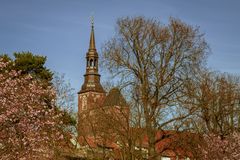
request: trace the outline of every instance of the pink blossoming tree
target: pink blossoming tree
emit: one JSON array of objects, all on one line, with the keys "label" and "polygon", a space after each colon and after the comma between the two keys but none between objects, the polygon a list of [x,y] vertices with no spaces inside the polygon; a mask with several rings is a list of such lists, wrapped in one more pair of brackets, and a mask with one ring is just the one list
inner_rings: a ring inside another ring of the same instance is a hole
[{"label": "pink blossoming tree", "polygon": [[201,157],[205,160],[239,160],[240,158],[240,133],[236,132],[233,132],[235,133],[229,135],[224,138],[211,134],[212,135],[207,135],[204,137],[206,145],[205,147],[202,147],[203,153],[203,157]]},{"label": "pink blossoming tree", "polygon": [[7,159],[52,159],[54,155],[54,151],[59,144],[63,140],[63,136],[61,126],[61,118],[62,114],[55,108],[55,92],[51,86],[46,87],[42,82],[32,78],[29,74],[21,75],[19,71],[11,70],[7,70],[8,62],[4,62],[3,59],[0,59],[0,160]]}]

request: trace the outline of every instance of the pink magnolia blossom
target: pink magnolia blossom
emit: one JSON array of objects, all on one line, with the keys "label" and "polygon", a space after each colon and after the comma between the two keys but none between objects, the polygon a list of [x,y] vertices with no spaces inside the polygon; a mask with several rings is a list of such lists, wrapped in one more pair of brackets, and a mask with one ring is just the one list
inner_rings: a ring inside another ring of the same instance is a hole
[{"label": "pink magnolia blossom", "polygon": [[224,138],[219,137],[221,136],[212,135],[214,134],[209,135],[205,135],[204,140],[205,138],[206,146],[202,148],[203,152],[203,159],[210,160],[239,160],[240,158],[240,133],[238,132],[234,132],[234,133]]},{"label": "pink magnolia blossom", "polygon": [[54,90],[51,86],[47,87],[39,81],[35,80],[29,75],[22,75],[18,72],[13,70],[7,70],[8,63],[4,62],[0,58],[0,160],[11,159],[50,159],[53,155],[53,150],[57,142],[63,138],[59,123],[61,115],[58,110],[54,107],[55,101],[55,94]]}]

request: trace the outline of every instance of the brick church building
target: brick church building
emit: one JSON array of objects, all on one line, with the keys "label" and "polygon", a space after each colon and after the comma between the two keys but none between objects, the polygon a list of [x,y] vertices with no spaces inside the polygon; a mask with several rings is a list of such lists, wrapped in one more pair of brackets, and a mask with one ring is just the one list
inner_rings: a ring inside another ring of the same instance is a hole
[{"label": "brick church building", "polygon": [[[78,94],[78,135],[88,137],[95,136],[96,138],[96,128],[102,127],[102,124],[96,122],[102,120],[101,116],[110,112],[118,114],[119,109],[125,109],[124,113],[129,113],[128,109],[127,104],[119,89],[113,88],[107,93],[102,86],[100,80],[101,75],[99,74],[99,70],[98,66],[99,62],[99,57],[96,48],[95,44],[94,27],[92,22],[91,30],[89,46],[88,52],[86,54],[86,72],[84,75],[84,82]],[[96,119],[97,115],[101,118]],[[102,134],[99,131],[98,134]]]}]

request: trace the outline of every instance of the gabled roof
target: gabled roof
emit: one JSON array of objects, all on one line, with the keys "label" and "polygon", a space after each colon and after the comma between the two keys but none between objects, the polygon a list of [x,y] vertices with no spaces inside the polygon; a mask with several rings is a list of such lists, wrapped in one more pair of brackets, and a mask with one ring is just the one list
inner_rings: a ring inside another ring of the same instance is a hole
[{"label": "gabled roof", "polygon": [[118,106],[125,107],[127,106],[127,102],[126,101],[122,95],[119,89],[117,88],[112,88],[109,92],[109,93],[106,97],[105,102],[104,100],[103,106]]}]

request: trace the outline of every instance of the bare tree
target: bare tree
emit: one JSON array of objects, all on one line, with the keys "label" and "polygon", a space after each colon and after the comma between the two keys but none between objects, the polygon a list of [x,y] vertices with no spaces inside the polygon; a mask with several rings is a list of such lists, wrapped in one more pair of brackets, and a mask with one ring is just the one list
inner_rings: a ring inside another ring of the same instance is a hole
[{"label": "bare tree", "polygon": [[157,130],[163,130],[171,127],[173,123],[184,119],[191,115],[193,111],[183,107],[183,105],[178,105],[177,99],[181,98],[182,96],[181,90],[186,79],[201,66],[206,54],[208,47],[199,29],[188,25],[177,19],[171,18],[168,25],[164,25],[154,20],[142,17],[128,18],[128,17],[117,20],[117,34],[110,40],[106,43],[103,49],[103,63],[115,77],[122,80],[124,86],[130,90],[129,95],[134,103],[133,109],[137,115],[139,124],[148,137],[148,155],[149,159],[154,158],[156,155],[155,145],[157,141],[155,137]]},{"label": "bare tree", "polygon": [[59,108],[67,110],[72,111],[75,106],[76,106],[75,101],[75,95],[74,90],[71,86],[69,82],[65,80],[65,74],[62,74],[55,72],[53,76],[53,78],[52,82],[57,95],[57,100],[56,104]]},{"label": "bare tree", "polygon": [[66,75],[55,72],[53,76],[52,82],[54,89],[56,93],[56,104],[57,108],[63,112],[63,115],[62,120],[64,125],[65,123],[66,127],[67,128],[71,130],[71,131],[76,133],[76,114],[78,114],[74,112],[74,107],[76,107],[75,100],[75,95],[74,90],[71,86],[69,82],[65,80],[65,76]]},{"label": "bare tree", "polygon": [[207,71],[200,72],[198,77],[192,81],[186,84],[186,88],[189,92],[185,95],[188,95],[187,101],[193,108],[197,108],[196,116],[194,120],[196,123],[195,127],[198,127],[198,130],[207,134],[215,134],[221,136],[222,138],[238,130],[239,124],[239,114],[240,110],[239,105],[240,92],[239,83],[239,77],[233,75]]}]

